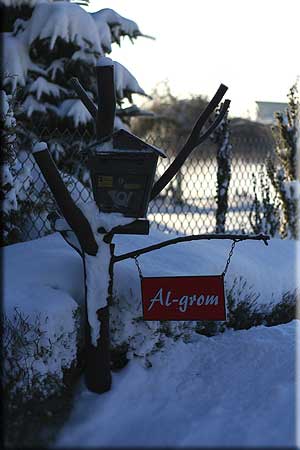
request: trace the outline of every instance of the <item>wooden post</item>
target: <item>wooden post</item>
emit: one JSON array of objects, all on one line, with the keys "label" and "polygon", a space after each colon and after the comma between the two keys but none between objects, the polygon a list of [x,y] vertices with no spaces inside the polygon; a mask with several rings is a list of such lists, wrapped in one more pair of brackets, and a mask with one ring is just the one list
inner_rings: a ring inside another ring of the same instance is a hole
[{"label": "wooden post", "polygon": [[[85,374],[85,381],[88,389],[99,394],[110,390],[112,378],[111,379],[110,358],[110,343],[109,320],[109,306],[112,300],[113,294],[113,265],[114,251],[115,245],[112,243],[113,235],[108,233],[103,239],[105,243],[110,245],[110,251],[111,257],[109,267],[109,271],[110,279],[108,289],[107,306],[98,310],[97,315],[101,327],[100,330],[100,336],[97,343],[97,347],[94,347],[91,343],[90,338],[89,341],[87,355],[87,362]],[[89,338],[90,334],[90,328],[87,320],[87,327],[86,332]],[[86,296],[87,294],[87,285],[86,287]]]},{"label": "wooden post", "polygon": [[86,338],[86,365],[84,374],[86,386],[91,391],[100,394],[110,390],[111,386],[110,357],[109,319],[109,309],[107,305],[105,308],[102,308],[97,311],[97,316],[101,326],[99,339],[98,339],[96,347],[92,345],[90,337],[90,327],[86,316],[86,328],[85,332]]},{"label": "wooden post", "polygon": [[[74,232],[79,242],[84,253],[94,256],[97,254],[98,246],[94,238],[92,230],[88,221],[82,212],[75,204],[62,180],[56,165],[47,149],[44,149],[33,153],[35,159],[62,213],[64,217]],[[109,321],[109,313],[108,306],[98,310],[98,319],[101,325],[99,338],[96,347],[92,346],[90,329],[87,311],[87,287],[85,283],[85,304],[86,308],[85,317],[85,379],[88,389],[97,393],[102,393],[108,391],[111,386],[110,360]],[[110,235],[111,254],[110,270],[111,278],[108,297],[112,296],[112,285],[113,265],[112,261],[114,249],[114,245],[111,242],[113,235]],[[85,260],[84,262],[85,281],[86,279]]]},{"label": "wooden post", "polygon": [[97,138],[99,142],[103,142],[109,139],[113,133],[116,104],[116,98],[114,82],[114,67],[113,62],[110,58],[104,57],[100,57],[99,61],[96,67],[96,71],[98,92],[98,102],[97,125]]},{"label": "wooden post", "polygon": [[[110,390],[111,386],[110,355],[109,316],[109,304],[113,294],[113,262],[114,244],[111,243],[113,237],[112,233],[103,238],[105,243],[110,245],[111,257],[109,268],[110,280],[108,288],[107,306],[98,310],[97,315],[100,325],[100,336],[97,343],[97,348],[91,344],[90,333],[90,328],[87,320],[86,338],[87,343],[87,361],[85,375],[86,384],[89,390],[98,393],[102,393]],[[107,145],[106,142],[110,142],[114,127],[114,123],[116,104],[116,100],[114,82],[114,68],[113,61],[109,58],[101,57],[95,69],[96,71],[98,94],[98,108],[96,114],[96,121],[97,139],[100,145]],[[91,111],[95,112],[95,107],[94,109],[89,105]],[[86,297],[87,295],[87,285],[86,287]]]}]

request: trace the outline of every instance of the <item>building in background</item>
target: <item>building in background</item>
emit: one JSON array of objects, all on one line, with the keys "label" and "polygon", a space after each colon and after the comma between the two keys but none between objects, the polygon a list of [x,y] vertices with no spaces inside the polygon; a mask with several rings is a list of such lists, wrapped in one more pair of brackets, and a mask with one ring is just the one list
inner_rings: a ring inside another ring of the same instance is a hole
[{"label": "building in background", "polygon": [[255,120],[258,122],[265,124],[270,124],[275,123],[275,114],[276,112],[280,112],[284,113],[288,105],[287,103],[283,102],[276,102],[260,101],[256,101],[256,116]]}]

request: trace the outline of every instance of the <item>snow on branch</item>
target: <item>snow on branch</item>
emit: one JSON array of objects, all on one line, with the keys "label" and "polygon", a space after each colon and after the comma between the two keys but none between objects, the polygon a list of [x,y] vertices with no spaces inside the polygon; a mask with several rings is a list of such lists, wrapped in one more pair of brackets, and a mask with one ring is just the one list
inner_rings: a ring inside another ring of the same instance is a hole
[{"label": "snow on branch", "polygon": [[46,1],[44,0],[5,0],[0,0],[0,4],[2,4],[8,7],[20,7],[20,3],[24,4],[22,5],[27,5],[32,7],[39,3]]},{"label": "snow on branch", "polygon": [[45,74],[45,71],[32,62],[30,58],[28,53],[28,49],[24,42],[19,39],[10,33],[6,32],[2,33],[3,55],[2,66],[2,70],[8,74],[14,75],[14,77],[5,78],[4,83],[12,83],[12,89],[15,90],[18,85],[25,86],[27,77],[27,74],[29,70],[33,71],[37,73]]},{"label": "snow on branch", "polygon": [[97,25],[98,30],[100,33],[104,23],[105,24],[108,24],[111,30],[112,38],[113,43],[114,41],[120,43],[120,36],[124,36],[126,35],[131,38],[135,38],[142,35],[142,34],[137,24],[133,21],[122,16],[113,10],[108,8],[106,8],[97,12],[91,13],[92,18],[93,18]]},{"label": "snow on branch", "polygon": [[34,112],[45,113],[47,112],[46,104],[38,102],[32,95],[28,95],[22,105],[22,110],[25,111],[28,117],[32,117],[31,116]]},{"label": "snow on branch", "polygon": [[83,125],[92,120],[92,118],[89,112],[83,104],[80,99],[68,99],[63,101],[57,109],[57,113],[61,118],[68,117],[72,119],[76,127],[80,124],[84,124]]},{"label": "snow on branch", "polygon": [[43,94],[50,95],[54,97],[60,97],[61,93],[67,93],[67,90],[60,86],[56,84],[49,82],[44,78],[43,77],[39,77],[30,85],[29,90],[30,93],[36,93],[36,96],[37,100],[41,100],[40,99]]},{"label": "snow on branch", "polygon": [[66,58],[62,58],[55,60],[48,66],[47,71],[47,73],[50,77],[51,75],[51,80],[54,81],[58,72],[59,72],[62,74],[64,74],[65,66],[66,62]]},{"label": "snow on branch", "polygon": [[78,45],[82,48],[87,48],[99,54],[103,54],[99,36],[95,23],[89,14],[78,5],[73,3],[58,1],[60,2],[42,3],[37,4],[22,36],[24,40],[29,46],[37,39],[50,39],[49,47],[51,51],[53,49],[57,39],[60,38],[66,42],[71,42]]},{"label": "snow on branch", "polygon": [[131,99],[131,94],[136,93],[141,95],[148,96],[142,88],[141,88],[136,79],[123,65],[118,62],[114,61],[115,75],[115,81],[116,93],[119,98],[127,97],[127,98]]},{"label": "snow on branch", "polygon": [[101,44],[102,49],[104,53],[111,53],[112,49],[111,45],[113,40],[111,30],[108,24],[104,22],[103,21],[99,27],[98,25],[98,32]]}]

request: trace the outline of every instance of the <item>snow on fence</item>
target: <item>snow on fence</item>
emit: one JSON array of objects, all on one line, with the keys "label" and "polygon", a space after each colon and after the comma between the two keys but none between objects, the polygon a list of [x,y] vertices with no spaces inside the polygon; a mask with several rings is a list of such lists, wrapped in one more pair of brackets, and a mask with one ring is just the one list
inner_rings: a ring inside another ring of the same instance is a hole
[{"label": "snow on fence", "polygon": [[[158,229],[162,231],[189,234],[210,233],[215,231],[216,223],[217,166],[216,151],[212,145],[209,149],[200,147],[186,162],[176,177],[162,192],[160,196],[150,202],[148,214],[152,229]],[[226,218],[226,232],[251,232],[250,214],[253,207],[254,197],[254,176],[257,183],[256,191],[260,196],[260,173],[266,174],[265,163],[267,154],[272,150],[271,142],[263,138],[242,138],[236,137],[231,139],[232,149],[232,163],[231,170],[232,174],[229,189],[228,210]],[[85,164],[88,148],[94,138],[87,131],[83,133],[66,130],[61,131],[57,130],[49,132],[45,127],[39,134],[39,139],[47,142],[50,150],[66,182],[74,200],[78,202],[88,202],[92,197],[92,191],[88,171]],[[33,197],[36,202],[41,191],[44,203],[46,198],[45,208],[38,208],[40,211],[28,216],[24,231],[23,239],[28,240],[40,237],[51,232],[51,224],[47,218],[48,214],[55,210],[55,203],[50,193],[44,196],[48,189],[31,155],[25,151],[20,154],[17,172],[24,172],[31,173],[33,183],[31,189],[27,191],[28,201]],[[174,149],[179,145],[170,141],[162,142],[151,136],[146,139],[151,143],[166,150],[168,157],[159,161],[157,172],[157,177],[162,174],[174,158]]]}]

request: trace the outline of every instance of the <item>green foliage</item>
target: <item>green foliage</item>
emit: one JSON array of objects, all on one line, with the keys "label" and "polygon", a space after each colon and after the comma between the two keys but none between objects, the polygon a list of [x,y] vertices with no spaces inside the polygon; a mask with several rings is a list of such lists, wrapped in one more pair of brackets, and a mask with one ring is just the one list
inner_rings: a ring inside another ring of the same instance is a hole
[{"label": "green foliage", "polygon": [[278,303],[273,306],[270,312],[265,315],[265,322],[267,326],[271,326],[278,325],[283,323],[287,323],[296,318],[297,316],[297,300],[299,300],[297,292],[287,292],[283,294],[281,302]]},{"label": "green foliage", "polygon": [[[249,221],[255,234],[263,233],[273,237],[278,235],[280,227],[280,215],[279,202],[276,193],[272,195],[269,179],[265,171],[262,167],[258,174],[252,174],[253,183],[254,199],[249,216]],[[257,185],[259,182],[259,190]]]},{"label": "green foliage", "polygon": [[210,337],[220,333],[224,331],[224,326],[221,322],[215,321],[198,321],[195,327],[195,331],[197,334],[206,335],[204,336]]},{"label": "green foliage", "polygon": [[259,297],[251,286],[248,285],[246,280],[241,277],[236,279],[230,288],[226,290],[227,308],[227,318],[226,322],[212,322],[206,321],[198,322],[195,331],[200,334],[208,336],[212,336],[223,332],[227,329],[239,330],[244,329],[249,329],[258,325],[273,326],[290,322],[296,318],[296,307],[298,295],[297,291],[283,293],[281,300],[277,303],[273,303],[261,305],[257,301]]},{"label": "green foliage", "polygon": [[289,91],[288,98],[288,107],[285,114],[281,113],[276,113],[276,125],[273,130],[276,143],[275,152],[268,158],[267,165],[267,169],[268,175],[279,199],[281,212],[280,225],[280,233],[282,237],[286,237],[297,238],[299,234],[299,212],[298,208],[300,179],[297,165],[300,155],[299,156],[300,147],[298,139],[300,139],[300,128],[299,124],[300,116],[300,107],[298,89],[296,82]]},{"label": "green foliage", "polygon": [[247,329],[262,324],[261,319],[261,314],[259,311],[259,307],[256,300],[260,297],[253,290],[253,288],[249,287],[246,280],[241,278],[235,279],[232,286],[226,293],[228,312],[228,316],[226,324],[226,328],[232,328],[236,330],[243,329]]}]

